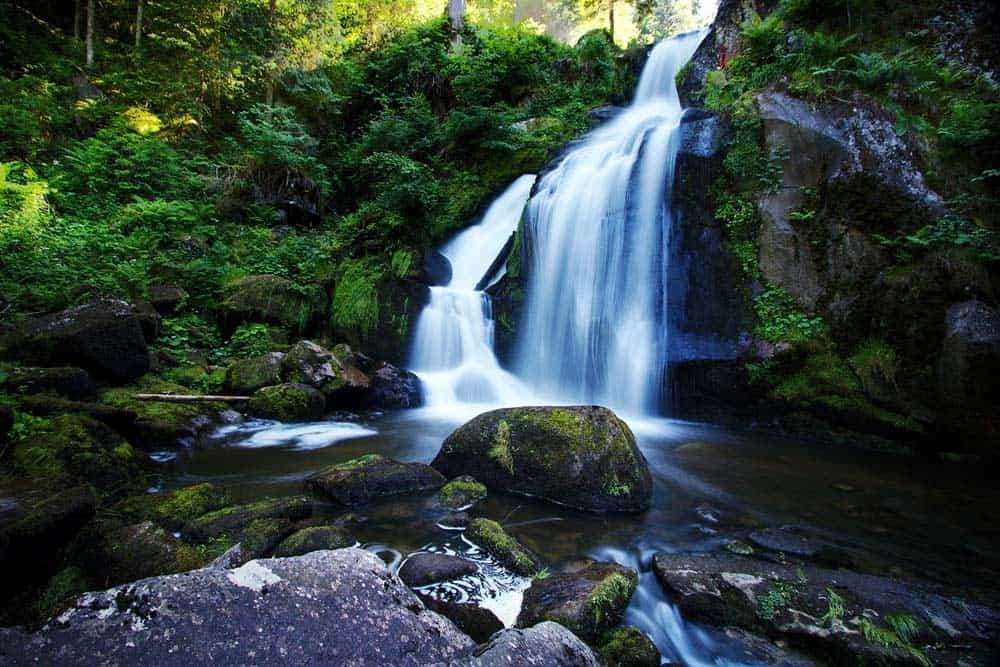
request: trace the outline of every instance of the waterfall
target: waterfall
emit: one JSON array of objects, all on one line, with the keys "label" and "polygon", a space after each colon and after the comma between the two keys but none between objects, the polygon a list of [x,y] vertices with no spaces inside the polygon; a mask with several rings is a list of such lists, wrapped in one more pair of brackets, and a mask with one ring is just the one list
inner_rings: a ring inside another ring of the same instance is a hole
[{"label": "waterfall", "polygon": [[524,231],[529,248],[527,300],[518,340],[518,376],[536,393],[556,401],[599,403],[633,414],[655,414],[663,401],[664,376],[669,359],[667,274],[672,226],[671,189],[682,109],[675,86],[675,74],[688,62],[707,32],[698,30],[661,42],[653,49],[644,68],[633,104],[611,121],[593,132],[542,179],[526,210]]},{"label": "waterfall", "polygon": [[535,180],[535,175],[525,175],[516,180],[489,208],[480,222],[462,232],[440,250],[452,265],[452,278],[447,286],[430,287],[430,300],[418,319],[410,365],[421,379],[429,406],[442,406],[460,403],[492,405],[513,405],[524,401],[527,393],[517,378],[501,368],[494,354],[493,341],[494,326],[490,298],[476,288],[483,280],[487,271],[517,226]]}]

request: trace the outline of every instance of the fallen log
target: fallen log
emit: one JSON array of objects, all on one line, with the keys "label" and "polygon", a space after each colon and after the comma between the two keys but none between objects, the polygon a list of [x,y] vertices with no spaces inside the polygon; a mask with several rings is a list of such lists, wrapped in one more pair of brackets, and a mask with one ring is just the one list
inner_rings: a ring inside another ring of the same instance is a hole
[{"label": "fallen log", "polygon": [[249,401],[251,397],[247,396],[204,395],[159,394],[135,394],[134,399],[146,401],[183,402],[196,402],[200,401],[213,402],[242,402]]}]

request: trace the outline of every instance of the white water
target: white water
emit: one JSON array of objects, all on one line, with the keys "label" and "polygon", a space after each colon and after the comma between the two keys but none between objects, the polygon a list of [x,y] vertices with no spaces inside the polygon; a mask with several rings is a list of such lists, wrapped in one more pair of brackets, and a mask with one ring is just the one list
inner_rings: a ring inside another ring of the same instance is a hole
[{"label": "white water", "polygon": [[535,180],[535,175],[525,175],[516,180],[489,208],[480,223],[465,230],[440,250],[452,264],[452,278],[448,286],[430,287],[430,300],[418,319],[410,365],[421,379],[428,407],[479,413],[475,406],[513,405],[523,403],[528,395],[527,389],[515,377],[501,367],[494,353],[494,323],[489,296],[475,288],[516,228]]},{"label": "white water", "polygon": [[521,324],[517,368],[519,377],[536,392],[559,401],[601,403],[631,414],[654,415],[660,406],[668,356],[666,266],[672,221],[670,199],[681,109],[674,81],[675,75],[690,58],[706,33],[702,30],[659,43],[651,53],[632,105],[593,133],[542,180],[525,213],[525,234],[532,249],[525,317]]}]

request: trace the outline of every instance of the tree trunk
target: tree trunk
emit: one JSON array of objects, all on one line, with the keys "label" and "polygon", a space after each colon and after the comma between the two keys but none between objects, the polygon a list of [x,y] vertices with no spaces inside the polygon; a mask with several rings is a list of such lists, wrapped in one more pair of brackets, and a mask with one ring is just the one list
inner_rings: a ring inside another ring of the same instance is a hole
[{"label": "tree trunk", "polygon": [[92,66],[94,61],[94,38],[95,8],[96,0],[88,0],[87,8],[85,45],[86,55],[85,63],[88,68]]},{"label": "tree trunk", "polygon": [[514,11],[514,17],[513,19],[515,24],[520,23],[522,16],[522,11],[521,0],[515,0]]},{"label": "tree trunk", "polygon": [[135,394],[134,398],[138,400],[145,401],[176,402],[244,402],[250,400],[251,396],[210,395],[193,395],[171,394]]},{"label": "tree trunk", "polygon": [[144,0],[137,0],[137,5],[135,27],[135,46],[139,48],[142,32],[143,12]]},{"label": "tree trunk", "polygon": [[614,14],[615,10],[615,0],[609,0],[609,31],[611,39],[613,43],[615,39],[615,18]]},{"label": "tree trunk", "polygon": [[[266,77],[267,77],[265,95],[265,106],[272,107],[274,103],[275,92],[274,73],[273,68],[269,68]],[[277,33],[276,16],[276,4],[277,0],[270,0],[269,5],[269,16],[272,32],[272,38],[276,37]]]},{"label": "tree trunk", "polygon": [[448,13],[451,22],[453,33],[455,34],[454,43],[461,44],[461,33],[464,27],[465,0],[449,0],[448,5]]},{"label": "tree trunk", "polygon": [[80,38],[81,10],[81,0],[75,0],[74,9],[73,36],[74,42],[78,42]]}]

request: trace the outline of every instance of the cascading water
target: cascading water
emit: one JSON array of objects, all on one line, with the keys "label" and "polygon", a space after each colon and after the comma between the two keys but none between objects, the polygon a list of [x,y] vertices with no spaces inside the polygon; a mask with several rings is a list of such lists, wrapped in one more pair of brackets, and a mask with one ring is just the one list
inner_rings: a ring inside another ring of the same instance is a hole
[{"label": "cascading water", "polygon": [[634,103],[614,119],[594,132],[543,178],[526,211],[525,239],[531,249],[526,314],[520,329],[517,375],[535,392],[558,401],[601,403],[631,414],[654,414],[663,400],[664,375],[668,361],[667,276],[672,219],[671,188],[682,111],[675,85],[675,75],[686,64],[706,34],[699,30],[659,43],[653,50],[644,69]]},{"label": "cascading water", "polygon": [[410,365],[422,380],[428,406],[463,404],[513,405],[525,400],[526,392],[519,381],[501,367],[494,354],[493,341],[494,326],[489,296],[475,289],[516,228],[535,180],[535,175],[525,175],[516,180],[490,207],[480,223],[462,232],[440,251],[452,265],[452,277],[448,285],[430,288],[430,301],[421,313],[416,331]]}]

